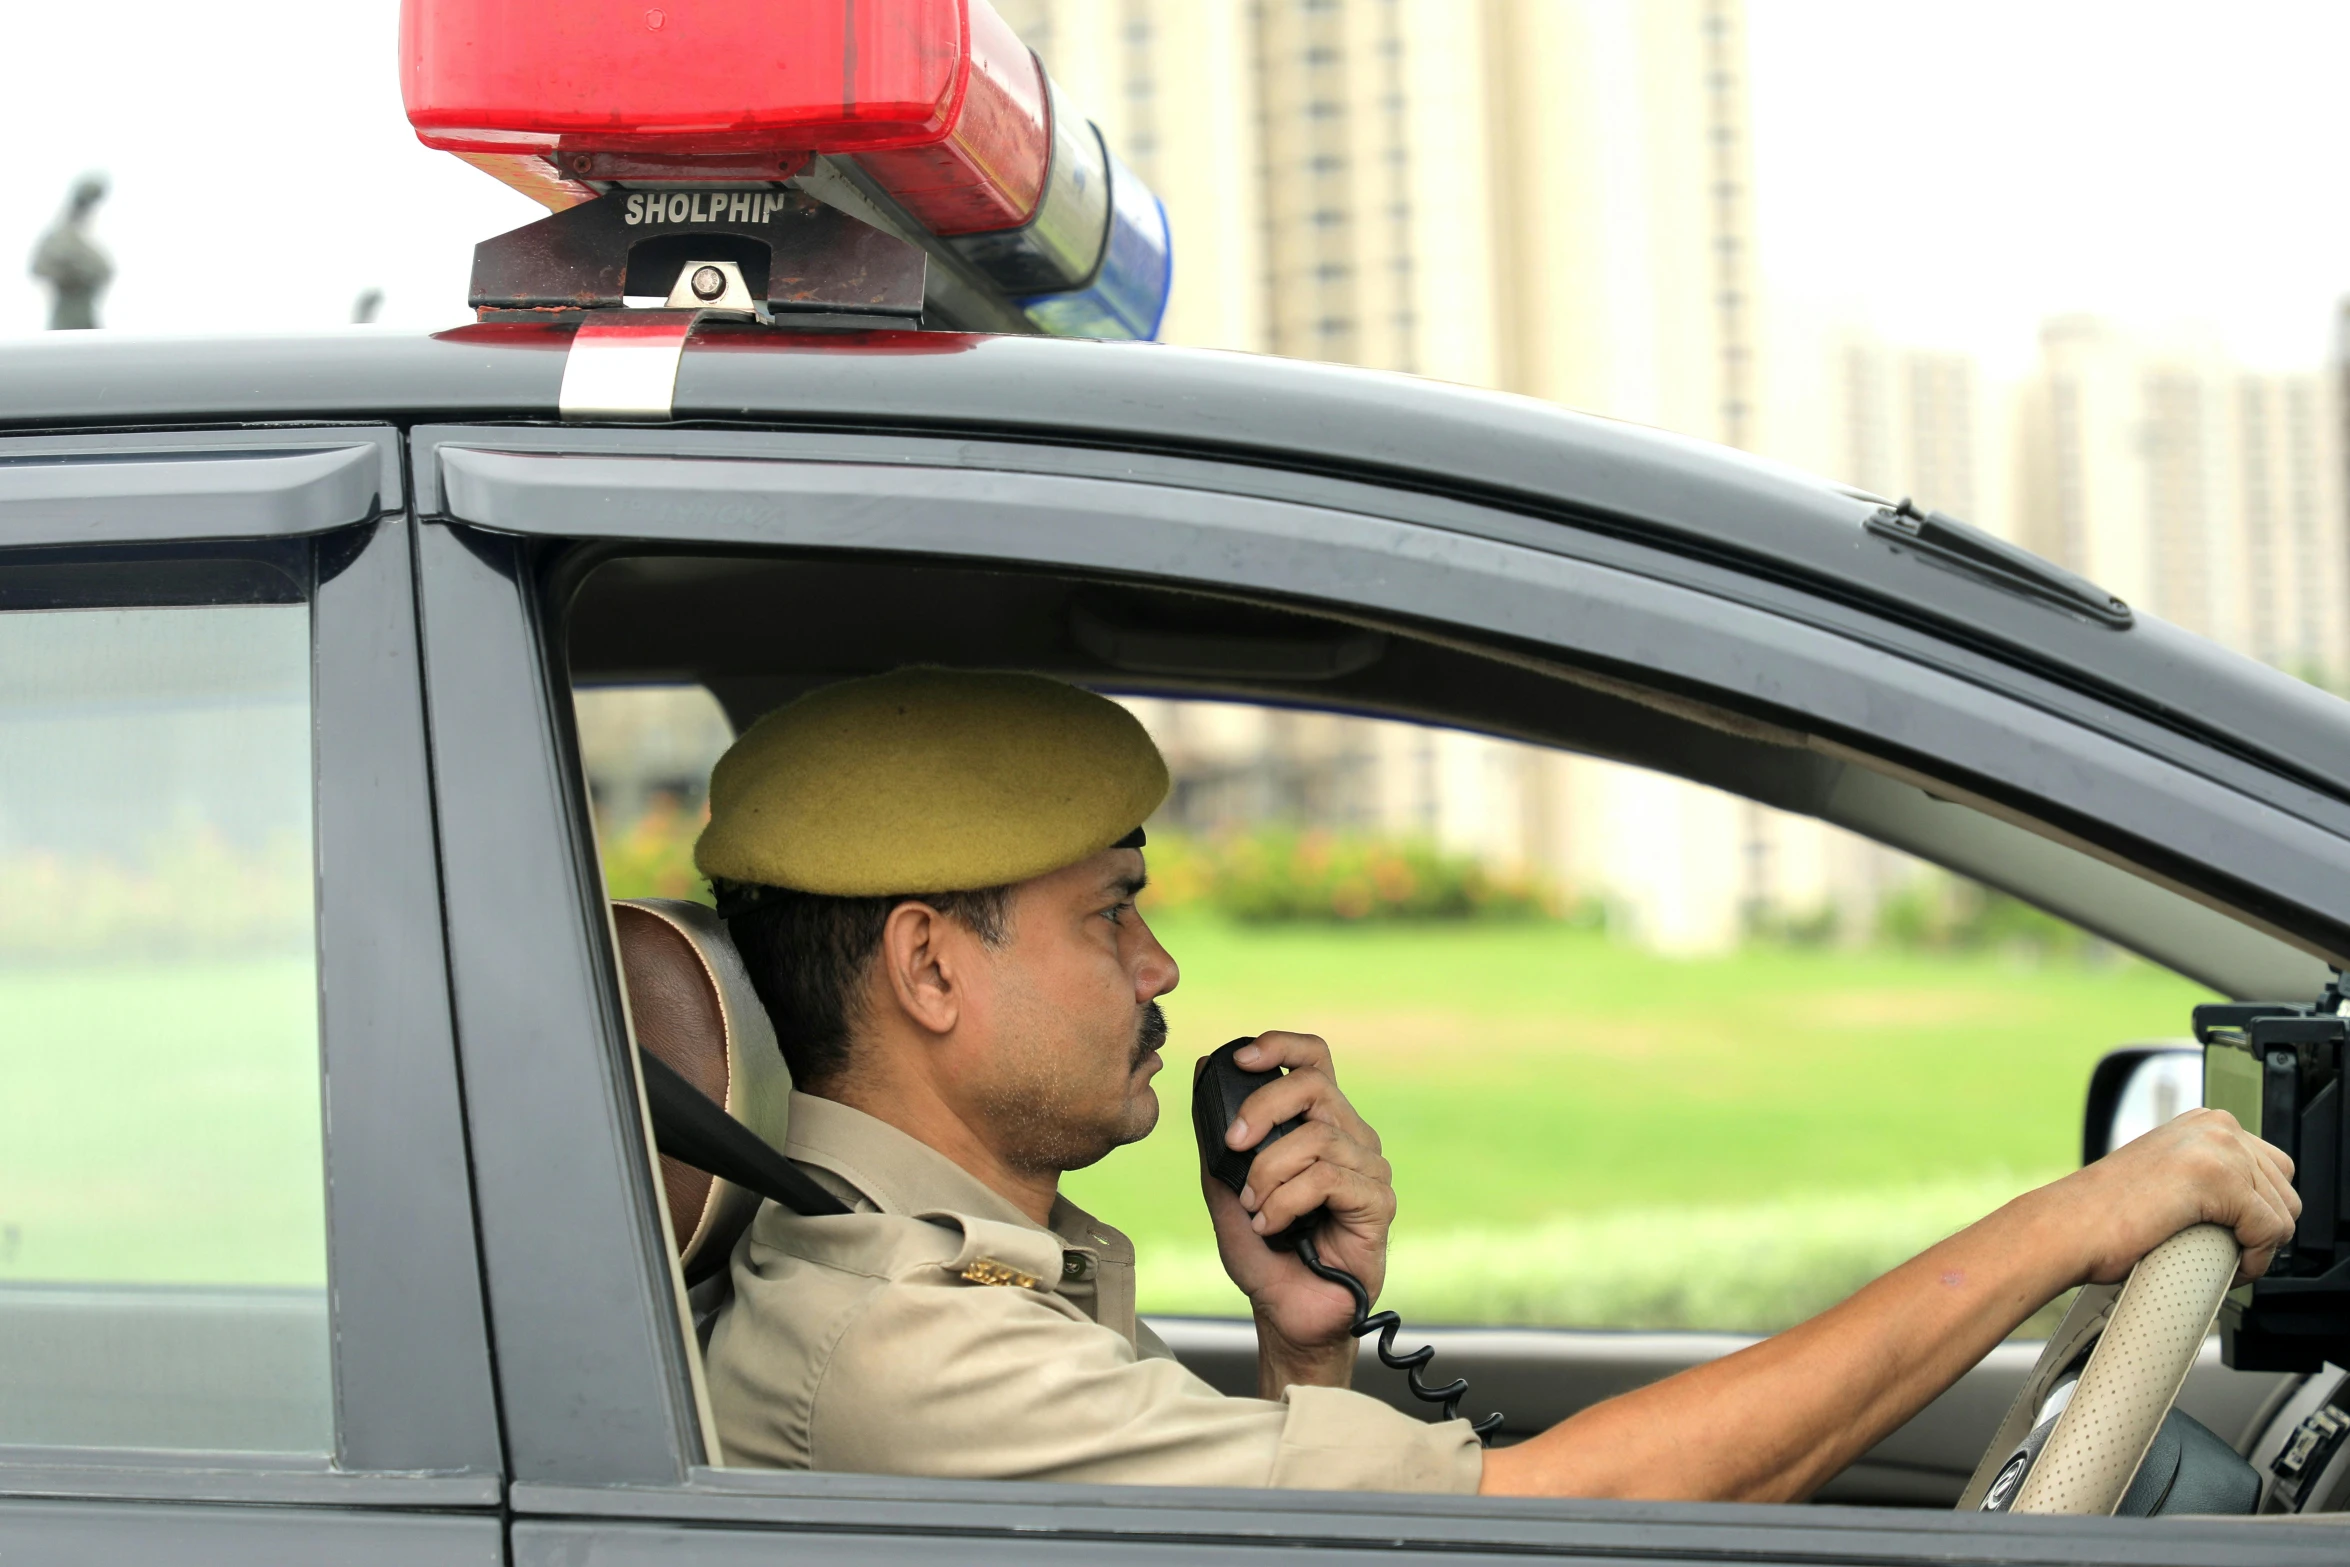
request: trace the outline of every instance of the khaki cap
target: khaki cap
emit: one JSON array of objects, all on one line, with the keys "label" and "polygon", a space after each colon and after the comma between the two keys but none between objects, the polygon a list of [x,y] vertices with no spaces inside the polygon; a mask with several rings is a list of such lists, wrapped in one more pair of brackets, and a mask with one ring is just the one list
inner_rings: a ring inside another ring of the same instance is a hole
[{"label": "khaki cap", "polygon": [[1120,705],[1074,686],[1035,675],[921,667],[826,686],[759,720],[718,760],[710,785],[711,819],[695,847],[696,866],[709,878],[838,896],[967,891],[1019,882],[1078,862],[1127,838],[1165,798],[1171,785],[1166,765],[1143,726]]}]

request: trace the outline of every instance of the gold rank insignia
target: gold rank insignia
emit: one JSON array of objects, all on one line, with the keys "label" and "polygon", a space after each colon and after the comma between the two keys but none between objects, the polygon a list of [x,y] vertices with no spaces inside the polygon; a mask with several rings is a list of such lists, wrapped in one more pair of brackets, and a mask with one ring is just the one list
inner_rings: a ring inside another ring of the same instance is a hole
[{"label": "gold rank insignia", "polygon": [[960,1277],[974,1284],[1034,1288],[1040,1283],[1038,1277],[991,1258],[979,1257],[962,1269]]}]

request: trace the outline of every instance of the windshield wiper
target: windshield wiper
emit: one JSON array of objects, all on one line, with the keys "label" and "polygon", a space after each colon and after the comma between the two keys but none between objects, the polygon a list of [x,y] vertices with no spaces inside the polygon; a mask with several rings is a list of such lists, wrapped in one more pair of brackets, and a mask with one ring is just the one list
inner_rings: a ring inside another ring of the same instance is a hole
[{"label": "windshield wiper", "polygon": [[2114,629],[2127,629],[2135,618],[2127,603],[2092,582],[1981,529],[1940,512],[1920,510],[1907,498],[1896,505],[1882,508],[1865,520],[1866,531],[1934,560],[2085,616]]}]

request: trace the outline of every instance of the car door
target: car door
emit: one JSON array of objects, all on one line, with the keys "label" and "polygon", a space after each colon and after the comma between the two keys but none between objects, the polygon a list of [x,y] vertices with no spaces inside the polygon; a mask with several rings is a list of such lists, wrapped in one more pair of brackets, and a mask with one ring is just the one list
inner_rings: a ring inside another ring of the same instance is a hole
[{"label": "car door", "polygon": [[503,1561],[501,1468],[448,1006],[414,629],[410,523],[395,436],[375,425],[26,437],[0,439],[0,1056],[0,1556],[9,1561],[492,1563]]},{"label": "car door", "polygon": [[[1703,734],[1749,738],[1761,712],[1857,755],[1864,744],[1951,779],[1998,779],[2006,803],[2195,846],[2210,884],[2288,886],[2310,929],[2350,929],[2350,819],[2336,809],[2326,825],[2114,737],[2056,692],[2027,701],[1965,653],[1833,604],[1787,614],[1742,577],[1420,492],[1137,453],[918,437],[727,431],[503,429],[480,426],[415,431],[426,658],[456,986],[510,1452],[517,1561],[649,1561],[691,1546],[702,1561],[909,1560],[950,1537],[959,1556],[1009,1560],[1108,1551],[1132,1560],[1288,1551],[1639,1553],[1710,1559],[1936,1559],[2285,1560],[2311,1549],[2301,1537],[2220,1524],[1965,1518],[1914,1512],[1279,1495],[942,1482],[719,1467],[666,1248],[571,738],[560,632],[565,597],[594,560],[632,551],[772,551],[918,564],[945,560],[1293,600],[1585,674],[1557,703],[1636,671],[1677,691],[1650,704],[1721,702]],[[1446,1369],[1553,1386],[1561,1404],[1617,1389],[1724,1347],[1718,1339],[1581,1354],[1560,1334],[1556,1357],[1467,1348]],[[1437,689],[1422,708],[1465,724],[1502,722],[1486,705],[1513,677],[1497,661],[1482,685]],[[1751,755],[1696,746],[1669,763],[1692,777]],[[1955,1394],[1988,1428],[2005,1393],[1981,1386]],[[533,1218],[558,1209],[596,1218],[556,1232]],[[1927,799],[1889,768],[1868,775]]]}]

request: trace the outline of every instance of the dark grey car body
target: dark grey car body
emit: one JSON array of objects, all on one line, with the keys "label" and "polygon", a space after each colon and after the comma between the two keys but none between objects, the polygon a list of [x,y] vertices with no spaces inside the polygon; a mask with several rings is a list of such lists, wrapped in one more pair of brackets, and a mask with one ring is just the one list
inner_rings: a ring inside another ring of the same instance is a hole
[{"label": "dark grey car body", "polygon": [[[2350,948],[2350,706],[2146,617],[2120,630],[1867,533],[1881,502],[1710,447],[1520,401],[1364,372],[1152,347],[915,333],[804,335],[708,328],[684,352],[669,424],[564,425],[555,413],[570,337],[562,328],[476,327],[450,333],[214,342],[46,341],[0,348],[0,607],[230,594],[253,561],[296,580],[313,608],[319,930],[337,1445],[332,1463],[0,1448],[0,1558],[61,1560],[441,1562],[1282,1560],[1518,1554],[1718,1561],[2335,1561],[2350,1537],[2320,1524],[1959,1517],[1913,1505],[1952,1498],[2030,1358],[2010,1347],[1828,1493],[1845,1507],[1756,1508],[989,1485],[719,1469],[704,1448],[570,726],[573,681],[690,677],[744,718],[813,681],[922,658],[1035,667],[1126,690],[1223,695],[1420,718],[1609,755],[1838,822],[2008,888],[2230,993],[2309,995]],[[1514,1427],[1530,1427],[1736,1342],[1702,1336],[1461,1332],[1443,1337],[1446,1368],[1512,1387]],[[2204,1366],[2185,1403],[2228,1438],[2253,1430],[2282,1385]],[[1212,1379],[1238,1376],[1245,1346],[1205,1323],[1169,1335]],[[1367,634],[1372,662],[1322,655]]]}]

